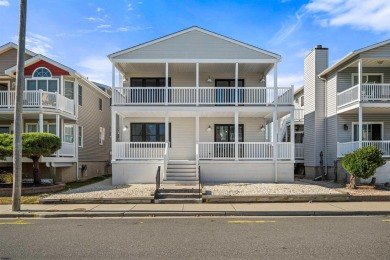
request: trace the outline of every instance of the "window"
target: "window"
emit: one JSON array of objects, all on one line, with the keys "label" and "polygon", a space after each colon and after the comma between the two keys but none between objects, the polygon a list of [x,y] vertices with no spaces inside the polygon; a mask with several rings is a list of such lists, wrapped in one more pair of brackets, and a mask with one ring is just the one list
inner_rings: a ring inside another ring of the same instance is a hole
[{"label": "window", "polygon": [[[54,134],[56,134],[56,127],[55,123],[51,123],[47,124],[44,124],[43,127],[43,132]],[[39,128],[37,123],[27,123],[26,126],[26,132],[39,132]]]},{"label": "window", "polygon": [[300,106],[303,107],[304,107],[304,96],[301,96],[301,102]]},{"label": "window", "polygon": [[0,126],[0,134],[5,134],[3,133],[8,134],[9,134],[10,130],[10,127],[6,126]]},{"label": "window", "polygon": [[58,90],[58,79],[52,79],[52,75],[50,71],[46,68],[40,67],[42,68],[39,68],[34,71],[31,79],[26,79],[26,90],[30,91],[43,90],[41,91],[57,92]]},{"label": "window", "polygon": [[64,90],[64,96],[72,100],[74,100],[74,82],[69,81],[65,81]]},{"label": "window", "polygon": [[103,145],[105,138],[105,128],[101,127],[99,129],[99,145]]},{"label": "window", "polygon": [[[165,142],[165,123],[131,123],[130,136],[131,134],[131,142]],[[169,124],[169,139],[171,142],[171,124]]]},{"label": "window", "polygon": [[102,111],[103,111],[103,103],[102,99],[99,98],[99,110]]},{"label": "window", "polygon": [[63,141],[69,143],[74,143],[74,126],[72,125],[65,125],[64,128],[64,132]]},{"label": "window", "polygon": [[27,123],[29,124],[26,124],[26,132],[38,132],[38,124],[34,123],[34,124]]},{"label": "window", "polygon": [[78,85],[78,103],[81,107],[82,105],[82,86]]},{"label": "window", "polygon": [[[362,78],[362,83],[382,83],[383,75],[384,74],[369,74],[363,73]],[[353,86],[357,85],[359,81],[358,78],[358,74],[354,73],[353,76],[353,80],[352,84]]]},{"label": "window", "polygon": [[[214,128],[215,134],[214,141],[217,142],[234,142],[235,140],[235,126],[232,124],[220,125],[222,124],[216,124]],[[239,142],[243,142],[244,138],[242,137],[244,137],[243,132],[244,134],[244,126],[243,124],[239,124],[239,132],[238,134],[239,138]]]},{"label": "window", "polygon": [[83,147],[83,128],[82,126],[78,126],[78,145],[79,147]]},{"label": "window", "polygon": [[[363,123],[362,126],[362,140],[365,141],[369,141],[382,140],[383,127],[383,123]],[[359,139],[359,127],[358,123],[353,123],[353,131],[352,135],[353,137],[353,141],[358,141]]]}]

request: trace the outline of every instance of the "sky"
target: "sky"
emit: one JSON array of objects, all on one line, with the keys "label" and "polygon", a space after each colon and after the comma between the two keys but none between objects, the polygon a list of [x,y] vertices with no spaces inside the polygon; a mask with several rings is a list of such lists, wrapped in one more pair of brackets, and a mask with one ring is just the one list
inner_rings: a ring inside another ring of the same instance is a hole
[{"label": "sky", "polygon": [[[26,47],[32,51],[42,54],[78,71],[91,80],[111,86],[111,64],[106,55],[194,26],[197,26],[281,55],[283,60],[278,66],[278,85],[284,87],[293,85],[297,88],[303,85],[303,59],[316,44],[329,48],[329,66],[350,52],[390,38],[390,0],[384,0],[237,0],[233,1],[225,0],[214,1],[210,0],[189,1],[185,0],[49,0],[28,0],[27,9],[27,28]],[[0,0],[0,46],[9,42],[18,42],[19,0]],[[271,86],[273,77],[269,77],[267,84]]]}]

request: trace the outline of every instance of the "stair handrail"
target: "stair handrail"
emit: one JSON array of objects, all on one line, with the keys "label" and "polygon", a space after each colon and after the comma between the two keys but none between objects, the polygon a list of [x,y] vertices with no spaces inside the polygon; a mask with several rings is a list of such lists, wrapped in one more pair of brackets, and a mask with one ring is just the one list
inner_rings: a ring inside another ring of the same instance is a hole
[{"label": "stair handrail", "polygon": [[164,172],[163,179],[166,179],[167,175],[167,170],[169,158],[169,142],[165,142],[164,158]]},{"label": "stair handrail", "polygon": [[198,181],[199,188],[198,186],[199,190],[199,199],[203,198],[202,197],[202,193],[201,180],[201,175],[200,166],[198,166],[198,173],[199,183]]},{"label": "stair handrail", "polygon": [[156,196],[160,187],[161,183],[161,166],[158,166],[156,176],[156,187],[155,196]]}]

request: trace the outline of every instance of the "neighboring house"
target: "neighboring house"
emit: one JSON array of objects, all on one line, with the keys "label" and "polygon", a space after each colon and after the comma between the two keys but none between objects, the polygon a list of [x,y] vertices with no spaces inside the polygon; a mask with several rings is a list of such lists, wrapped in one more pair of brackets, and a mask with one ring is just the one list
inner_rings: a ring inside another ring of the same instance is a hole
[{"label": "neighboring house", "polygon": [[[111,145],[110,138],[110,95],[77,72],[72,69],[46,57],[26,50],[25,59],[25,88],[23,98],[23,132],[47,132],[55,134],[61,138],[62,147],[54,156],[40,158],[42,178],[54,177],[56,181],[64,182],[93,177],[107,172],[109,166]],[[17,45],[10,43],[0,46],[0,133],[12,133],[14,116]],[[30,176],[32,166],[31,160],[23,158],[23,178]],[[12,158],[6,158],[6,160],[0,163],[0,167],[12,167]]]},{"label": "neighboring house", "polygon": [[[325,169],[331,177],[333,173],[334,161],[339,160],[346,154],[352,152],[360,147],[374,145],[383,150],[385,159],[390,157],[390,39],[352,52],[347,55],[332,66],[328,67],[328,49],[317,46],[305,57],[305,73],[304,84],[306,100],[305,108],[305,155],[304,159],[306,176],[313,177],[320,174],[320,160],[319,153],[323,150]],[[390,162],[378,169],[375,175],[377,182],[390,182]],[[338,162],[338,180],[346,178],[345,172]]]},{"label": "neighboring house", "polygon": [[[112,135],[112,162],[113,184],[134,183],[156,183],[156,174],[159,167],[165,182],[196,182],[200,179],[205,182],[291,182],[295,179],[293,173],[294,161],[294,146],[289,142],[279,142],[278,137],[279,127],[270,127],[277,124],[282,117],[294,111],[292,87],[278,87],[277,82],[277,64],[282,59],[279,55],[197,27],[192,27],[185,30],[127,49],[108,55],[113,65],[112,132],[117,134]],[[266,87],[266,76],[272,69],[274,73],[274,87]],[[119,73],[120,81],[119,86],[114,86],[116,69]],[[291,136],[294,136],[294,120],[291,128]]]}]

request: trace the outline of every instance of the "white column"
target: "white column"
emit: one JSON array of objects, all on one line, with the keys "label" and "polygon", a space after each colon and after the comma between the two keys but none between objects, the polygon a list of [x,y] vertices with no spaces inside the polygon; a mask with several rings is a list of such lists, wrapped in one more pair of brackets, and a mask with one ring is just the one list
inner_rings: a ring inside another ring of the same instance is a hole
[{"label": "white column", "polygon": [[[60,84],[59,88],[60,94],[64,96],[64,78],[62,74],[60,77]],[[58,102],[58,99],[57,100]]]},{"label": "white column", "polygon": [[165,63],[165,96],[164,94],[165,98],[165,105],[168,105],[168,91],[169,75],[169,67],[168,63]]},{"label": "white column", "polygon": [[117,132],[116,125],[116,112],[112,110],[111,113],[111,139],[112,143],[111,154],[112,161],[115,161],[116,159],[116,148],[117,150],[116,143]]},{"label": "white column", "polygon": [[167,111],[165,114],[165,142],[170,142],[169,137],[169,117]]},{"label": "white column", "polygon": [[[118,129],[119,135],[119,141],[123,141],[124,140],[123,137],[124,127],[123,120],[123,116],[120,115],[119,118],[118,127],[120,128]],[[128,128],[127,130],[129,130]]]},{"label": "white column", "polygon": [[121,89],[123,86],[123,78],[122,73],[119,72],[118,75],[118,79],[119,83],[118,81],[118,85]]},{"label": "white column", "polygon": [[115,87],[115,65],[113,62],[112,67],[112,89],[116,88]]},{"label": "white column", "polygon": [[74,85],[74,88],[75,92],[74,90],[75,95],[74,104],[75,114],[77,118],[78,116],[78,111],[79,97],[79,93],[78,80],[76,77]]},{"label": "white column", "polygon": [[274,104],[276,105],[278,104],[277,100],[278,102],[278,98],[277,83],[277,63],[275,63],[274,66]]},{"label": "white column", "polygon": [[358,100],[361,101],[361,97],[362,83],[362,59],[359,59],[358,62],[358,85],[359,83],[358,90]]},{"label": "white column", "polygon": [[235,106],[238,106],[238,63],[236,63],[235,66]]},{"label": "white column", "polygon": [[198,180],[199,176],[199,144],[199,112],[196,112],[195,124],[196,126],[196,152],[196,177]]},{"label": "white column", "polygon": [[239,148],[238,144],[239,134],[239,122],[238,111],[235,111],[235,160],[237,161],[239,157]]},{"label": "white column", "polygon": [[43,113],[40,113],[39,116],[39,132],[42,133],[43,131]]},{"label": "white column", "polygon": [[363,115],[362,111],[363,109],[361,105],[359,103],[358,114],[358,120],[359,136],[359,148],[362,148],[362,129]]},{"label": "white column", "polygon": [[196,106],[199,106],[199,63],[196,63]]},{"label": "white column", "polygon": [[274,169],[275,175],[275,182],[279,181],[278,180],[277,171],[278,150],[277,141],[278,123],[277,115],[277,111],[278,110],[274,109],[273,114],[273,132],[272,136],[273,148],[273,154],[275,170]]},{"label": "white column", "polygon": [[[58,113],[56,116],[56,134],[59,138],[60,136],[60,116]],[[56,155],[57,157],[59,156],[59,152],[57,151]],[[62,143],[62,138],[61,141]]]},{"label": "white column", "polygon": [[291,111],[290,120],[290,134],[291,152],[291,160],[294,161],[295,159],[295,113],[294,106]]}]

